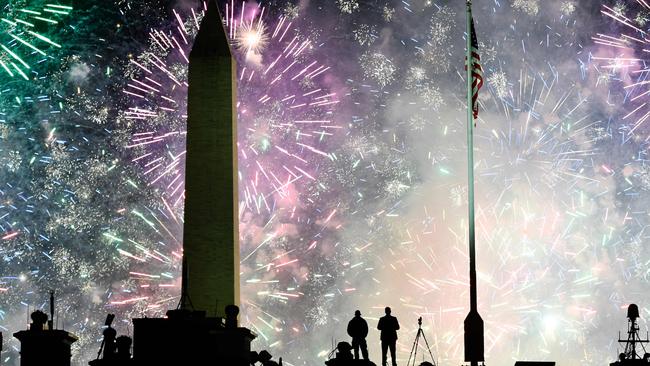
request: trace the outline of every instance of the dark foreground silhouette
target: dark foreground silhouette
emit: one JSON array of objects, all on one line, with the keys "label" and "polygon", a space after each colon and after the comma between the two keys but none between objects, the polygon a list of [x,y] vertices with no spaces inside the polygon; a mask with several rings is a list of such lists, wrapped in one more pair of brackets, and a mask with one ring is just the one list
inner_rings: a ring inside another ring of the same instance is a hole
[{"label": "dark foreground silhouette", "polygon": [[355,316],[348,324],[347,331],[348,335],[352,338],[352,347],[354,351],[354,359],[359,360],[359,350],[360,348],[364,360],[369,360],[368,355],[368,351],[367,347],[366,338],[368,334],[368,326],[366,321],[361,316],[361,312],[358,310],[355,311]]},{"label": "dark foreground silhouette", "polygon": [[366,359],[362,360],[358,359],[354,359],[352,352],[352,346],[347,342],[339,342],[336,348],[336,353],[335,357],[325,362],[326,366],[376,366],[374,363]]},{"label": "dark foreground silhouette", "polygon": [[[650,365],[650,353],[646,352],[645,344],[650,341],[646,338],[644,339],[639,336],[639,327],[636,320],[639,318],[639,310],[637,304],[630,304],[627,311],[628,325],[628,334],[626,339],[621,339],[620,334],[618,342],[625,345],[624,352],[620,353],[617,361],[610,363],[610,366],[633,366]],[[644,351],[642,358],[637,351],[637,346],[639,346]]]},{"label": "dark foreground silhouette", "polygon": [[385,311],[386,315],[380,319],[377,328],[381,333],[380,340],[381,338],[382,356],[382,366],[387,366],[387,351],[390,350],[392,365],[397,366],[396,359],[396,350],[397,332],[400,328],[397,318],[391,315],[391,308],[386,306]]}]

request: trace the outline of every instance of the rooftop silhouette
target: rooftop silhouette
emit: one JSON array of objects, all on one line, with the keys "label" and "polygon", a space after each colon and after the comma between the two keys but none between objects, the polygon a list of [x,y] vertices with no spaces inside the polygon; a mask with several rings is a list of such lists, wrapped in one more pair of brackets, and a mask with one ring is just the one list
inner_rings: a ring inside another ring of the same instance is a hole
[{"label": "rooftop silhouette", "polygon": [[167,318],[147,318],[133,319],[134,330],[133,337],[133,360],[138,365],[178,365],[192,359],[199,359],[212,360],[216,364],[250,366],[251,343],[257,336],[249,330],[237,325],[237,317],[240,310],[235,306],[228,306],[226,318],[216,317],[206,317],[205,312],[180,309],[167,311]]},{"label": "rooftop silhouette", "polygon": [[[20,366],[42,366],[46,365],[69,366],[71,363],[71,345],[77,341],[77,337],[70,333],[64,330],[54,329],[53,315],[48,322],[48,315],[40,310],[36,310],[30,315],[32,322],[29,329],[20,331],[13,334],[21,343],[20,357]],[[54,315],[54,292],[50,291],[50,312]]]}]

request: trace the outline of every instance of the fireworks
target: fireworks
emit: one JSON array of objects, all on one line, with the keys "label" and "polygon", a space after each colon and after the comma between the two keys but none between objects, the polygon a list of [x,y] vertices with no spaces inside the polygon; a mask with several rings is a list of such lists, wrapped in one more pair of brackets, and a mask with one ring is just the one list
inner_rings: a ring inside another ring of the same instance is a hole
[{"label": "fireworks", "polygon": [[449,43],[451,35],[451,31],[455,25],[454,19],[456,14],[450,7],[443,7],[431,17],[429,32],[431,43],[436,46],[440,46]]},{"label": "fireworks", "polygon": [[513,4],[512,2],[512,7],[525,13],[528,15],[533,16],[537,15],[539,11],[539,7],[538,0],[514,0]]},{"label": "fireworks", "polygon": [[420,87],[418,93],[421,98],[423,103],[429,108],[434,111],[438,111],[443,104],[444,106],[444,98],[439,88],[429,83]]},{"label": "fireworks", "polygon": [[293,20],[297,18],[300,14],[300,10],[299,6],[292,3],[287,3],[284,8],[283,11],[283,15],[289,20]]},{"label": "fireworks", "polygon": [[503,72],[494,72],[488,79],[488,83],[495,93],[499,98],[506,98],[508,91],[508,83],[506,74]]},{"label": "fireworks", "polygon": [[368,51],[360,57],[360,61],[365,77],[376,83],[382,88],[383,88],[390,84],[394,81],[397,68],[389,58],[381,53],[377,52],[372,52]]},{"label": "fireworks", "polygon": [[50,49],[63,47],[45,31],[53,28],[60,27],[60,22],[71,13],[73,8],[67,5],[52,3],[45,4],[41,7],[31,5],[27,2],[16,1],[7,3],[2,6],[3,15],[0,21],[0,65],[3,71],[3,77],[15,78],[20,77],[26,80],[30,79],[33,67],[47,59]]},{"label": "fireworks", "polygon": [[395,13],[395,9],[391,7],[387,6],[384,6],[382,14],[383,18],[386,22],[391,22],[393,18]]},{"label": "fireworks", "polygon": [[237,29],[234,39],[234,44],[240,51],[245,53],[247,61],[251,54],[260,54],[268,44],[269,40],[268,31],[265,24],[260,18],[242,22]]},{"label": "fireworks", "polygon": [[[182,230],[179,212],[173,210],[165,200],[162,199],[149,207],[138,207],[133,205],[128,209],[120,210],[120,219],[106,229],[102,234],[103,243],[113,248],[124,265],[129,264],[127,268],[129,279],[121,284],[120,292],[110,299],[109,305],[117,307],[128,317],[148,316],[161,316],[177,301],[180,282],[178,276],[181,263],[182,249],[179,234]],[[141,226],[140,230],[133,229]]]},{"label": "fireworks", "polygon": [[429,37],[424,45],[418,45],[417,50],[418,57],[423,58],[435,73],[447,73],[450,69],[449,56],[453,46],[442,46],[449,44],[452,35],[451,31],[456,26],[455,19],[455,12],[447,6],[443,6],[437,12],[432,15],[428,32]]},{"label": "fireworks", "polygon": [[575,2],[571,1],[565,1],[561,3],[560,8],[561,13],[565,16],[569,16],[574,13],[575,9],[576,11],[576,6]]},{"label": "fireworks", "polygon": [[355,40],[362,46],[371,44],[377,39],[376,31],[374,27],[366,24],[362,24],[353,32]]},{"label": "fireworks", "polygon": [[341,12],[342,13],[348,14],[352,14],[354,12],[358,11],[359,7],[359,4],[357,0],[336,0],[337,5],[338,5]]},{"label": "fireworks", "polygon": [[615,25],[618,34],[612,34],[598,33],[592,38],[597,45],[601,46],[601,51],[597,52],[593,59],[600,69],[599,81],[609,82],[613,79],[622,81],[624,94],[623,100],[632,106],[622,119],[628,126],[628,135],[638,134],[638,129],[642,128],[650,114],[646,106],[647,96],[650,92],[647,87],[648,70],[644,56],[647,43],[644,28],[650,7],[642,2],[634,2],[630,4],[626,2],[618,2],[613,7],[603,4],[601,10],[601,14]]},{"label": "fireworks", "polygon": [[[338,0],[330,2],[222,2],[224,21],[238,65],[238,136],[242,302],[242,324],[258,333],[254,349],[271,349],[292,365],[320,364],[333,339],[345,340],[345,323],[358,307],[372,323],[389,304],[402,323],[400,356],[405,354],[420,315],[441,364],[462,360],[462,321],[467,309],[465,140],[463,2]],[[620,308],[630,302],[647,303],[647,260],[643,242],[649,223],[646,196],[649,189],[646,31],[650,10],[643,1],[606,1],[597,18],[579,9],[593,4],[584,1],[475,2],[475,15],[486,79],[476,131],[477,238],[480,310],[486,321],[486,356],[495,364],[533,356],[573,363],[592,363],[616,357],[611,330],[620,327]],[[185,2],[164,20],[157,4],[121,0],[93,5],[91,24],[75,24],[82,9],[55,8],[67,4],[5,0],[0,31],[0,79],[6,81],[0,111],[0,259],[0,329],[24,329],[24,304],[40,306],[45,285],[61,288],[60,305],[67,312],[66,327],[81,337],[74,352],[82,358],[95,349],[105,311],[115,312],[126,325],[132,316],[159,316],[178,302],[183,208],[187,65],[192,43],[202,18],[203,4]],[[93,27],[104,9],[118,4],[121,12],[103,20],[123,43],[100,37]],[[95,48],[81,46],[67,34],[86,35]],[[371,354],[379,354],[374,332],[369,340]],[[584,29],[596,29],[592,42],[586,42]],[[12,343],[1,356],[15,360]]]},{"label": "fireworks", "polygon": [[[324,292],[332,279],[332,275],[321,277],[318,273],[324,260],[313,248],[332,245],[330,238],[320,239],[320,235],[335,230],[330,223],[336,216],[336,209],[323,202],[327,189],[321,172],[332,160],[329,149],[342,127],[337,123],[335,112],[339,102],[337,92],[330,89],[332,69],[317,58],[320,51],[315,32],[303,32],[297,25],[301,19],[270,16],[265,8],[247,3],[236,4],[231,1],[224,10],[224,23],[232,44],[237,63],[238,101],[238,127],[241,269],[245,313],[252,315],[246,323],[269,344],[295,333],[295,327],[288,328],[282,324],[289,314],[312,308],[317,298],[304,296],[305,292]],[[176,257],[181,228],[178,222],[182,216],[188,54],[202,17],[202,9],[187,12],[174,11],[174,25],[166,29],[155,29],[150,32],[150,45],[146,51],[132,58],[126,71],[129,81],[123,92],[128,107],[118,119],[122,128],[133,132],[126,147],[130,161],[140,168],[151,189],[162,194],[162,203],[157,211],[137,209],[143,216],[125,212],[125,220],[153,223],[158,228],[152,238],[164,238],[166,245],[160,246],[156,241],[118,227],[106,232],[105,240],[118,249],[121,257],[129,263],[129,275],[135,283],[124,285],[128,295],[116,295],[113,304],[127,310],[128,314],[155,314],[178,288],[173,286],[178,275]],[[136,286],[144,280],[153,287],[143,289]],[[160,276],[161,271],[171,277]],[[313,261],[302,261],[309,256]],[[273,332],[267,330],[272,324]]]},{"label": "fireworks", "polygon": [[[311,159],[328,158],[328,154],[321,147],[338,128],[331,119],[331,108],[337,104],[336,94],[328,92],[326,86],[319,84],[330,68],[309,57],[314,46],[311,40],[301,35],[286,18],[281,17],[269,28],[265,22],[262,8],[251,9],[243,5],[239,14],[231,13],[226,17],[226,25],[238,52],[236,56],[240,66],[238,76],[238,106],[241,194],[248,209],[258,212],[274,210],[276,198],[286,198],[296,185],[316,179],[317,173],[312,170]],[[183,167],[187,78],[186,72],[191,39],[198,27],[201,14],[194,11],[187,22],[176,12],[177,28],[170,33],[154,30],[149,34],[152,40],[150,50],[131,61],[131,82],[123,92],[132,98],[134,105],[124,115],[125,123],[134,127],[135,133],[129,148],[135,152],[133,161],[142,165],[152,184],[161,184],[174,207],[183,202]]]},{"label": "fireworks", "polygon": [[[608,256],[611,251],[588,243],[616,243],[620,234],[618,220],[625,215],[613,207],[617,190],[611,167],[603,149],[611,149],[617,132],[594,115],[597,105],[568,66],[559,70],[564,59],[555,60],[570,46],[574,31],[564,25],[557,11],[557,24],[511,25],[513,31],[494,39],[484,22],[479,24],[486,51],[488,88],[480,95],[481,117],[476,128],[479,248],[480,294],[487,330],[486,347],[491,359],[510,359],[559,351],[553,340],[540,350],[538,339],[559,339],[600,359],[604,348],[593,347],[579,335],[593,331],[593,323],[604,324],[609,305],[586,295],[590,286],[598,286],[599,277],[582,257]],[[445,363],[462,358],[458,327],[466,313],[466,206],[463,104],[455,107],[454,96],[463,92],[453,77],[462,69],[462,52],[454,35],[464,31],[455,21],[455,8],[433,7],[430,23],[419,21],[417,30],[391,23],[391,33],[405,35],[395,43],[383,42],[381,54],[396,65],[391,83],[384,84],[364,73],[367,79],[352,92],[355,97],[379,110],[358,113],[351,139],[340,149],[335,174],[350,192],[350,202],[342,212],[353,212],[344,238],[358,250],[350,261],[369,267],[370,279],[339,284],[340,288],[369,286],[379,294],[367,300],[351,294],[347,309],[360,306],[377,316],[382,305],[391,305],[407,316],[426,315],[431,331],[438,339],[434,351]],[[576,296],[567,300],[569,310],[542,288],[558,289],[559,296]],[[428,97],[439,101],[437,114],[427,108]],[[401,10],[400,19],[415,12],[408,3]],[[387,291],[397,291],[403,296],[391,303]],[[639,249],[627,248],[624,256],[637,258]],[[387,161],[403,169],[386,169],[380,162]],[[360,59],[361,71],[368,69],[367,57]],[[371,182],[376,191],[363,190],[364,182]],[[503,345],[506,339],[522,346],[509,348]],[[507,6],[512,15],[524,10]],[[563,335],[559,323],[573,335]],[[508,305],[494,299],[505,296]],[[427,12],[413,19],[427,19]],[[377,51],[367,48],[363,56]],[[520,65],[535,64],[537,69]]]}]

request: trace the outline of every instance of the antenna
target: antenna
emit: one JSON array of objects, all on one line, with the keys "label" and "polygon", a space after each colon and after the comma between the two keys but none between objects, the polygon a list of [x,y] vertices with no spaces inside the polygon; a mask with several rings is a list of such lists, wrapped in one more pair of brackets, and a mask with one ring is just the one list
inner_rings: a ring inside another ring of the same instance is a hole
[{"label": "antenna", "polygon": [[182,280],[181,297],[178,305],[176,310],[194,310],[193,305],[191,299],[189,295],[188,280],[188,267],[187,260],[185,254],[183,254],[182,267]]},{"label": "antenna", "polygon": [[641,359],[635,350],[638,342],[641,346],[645,354],[646,352],[644,344],[649,342],[648,338],[644,339],[640,338],[639,334],[639,327],[636,320],[639,318],[639,312],[637,304],[630,304],[628,308],[627,314],[629,327],[628,332],[628,337],[624,340],[620,338],[620,331],[619,334],[619,338],[618,343],[625,343],[625,349],[621,356],[622,358],[630,360]]},{"label": "antenna", "polygon": [[54,295],[55,291],[54,290],[50,290],[49,292],[50,296],[50,319],[48,322],[48,326],[49,330],[54,330],[54,318],[55,310],[54,299]]}]

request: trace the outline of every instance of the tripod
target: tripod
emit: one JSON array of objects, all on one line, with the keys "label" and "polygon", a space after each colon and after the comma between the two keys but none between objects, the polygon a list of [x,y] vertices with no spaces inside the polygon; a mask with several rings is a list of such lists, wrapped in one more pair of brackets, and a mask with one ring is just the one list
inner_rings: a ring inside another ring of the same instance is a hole
[{"label": "tripod", "polygon": [[[426,348],[430,355],[433,366],[437,366],[433,356],[429,345],[425,335],[421,327],[422,323],[422,317],[419,317],[418,322],[418,329],[412,348],[407,364],[407,366],[411,365],[415,366],[416,365],[417,351],[418,350],[420,337],[425,341]],[[411,364],[411,358],[413,359],[413,363]]]}]

